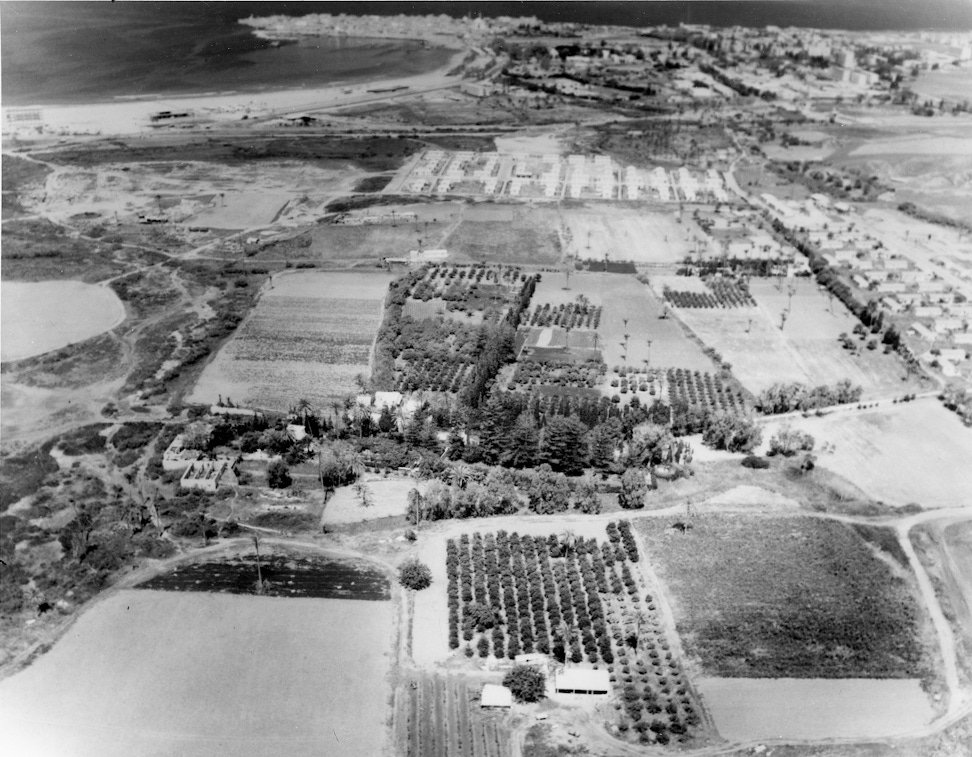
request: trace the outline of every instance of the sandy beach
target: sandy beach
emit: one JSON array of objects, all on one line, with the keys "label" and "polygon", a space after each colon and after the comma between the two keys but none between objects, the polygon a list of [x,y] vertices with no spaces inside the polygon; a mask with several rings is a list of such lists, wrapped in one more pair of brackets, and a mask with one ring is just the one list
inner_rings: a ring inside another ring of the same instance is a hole
[{"label": "sandy beach", "polygon": [[[341,106],[354,105],[388,97],[427,91],[453,86],[459,82],[459,76],[449,76],[448,72],[458,66],[465,54],[465,50],[456,50],[446,65],[422,74],[396,78],[382,78],[369,82],[333,83],[317,88],[301,88],[262,92],[217,92],[201,94],[120,99],[116,102],[76,105],[2,107],[5,137],[32,140],[48,139],[52,136],[139,134],[153,131],[196,130],[247,120],[294,116]],[[183,117],[152,122],[150,117],[164,111],[190,114]]]}]

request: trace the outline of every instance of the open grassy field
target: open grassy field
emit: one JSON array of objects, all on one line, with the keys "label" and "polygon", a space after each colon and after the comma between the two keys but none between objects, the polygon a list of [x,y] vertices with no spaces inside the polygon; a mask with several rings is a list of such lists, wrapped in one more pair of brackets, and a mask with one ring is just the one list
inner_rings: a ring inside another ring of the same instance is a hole
[{"label": "open grassy field", "polygon": [[17,360],[40,354],[82,341],[112,329],[125,319],[125,307],[111,288],[90,285],[75,281],[52,281],[31,283],[3,281],[0,299],[2,306],[2,340],[2,361]]},{"label": "open grassy field", "polygon": [[[835,412],[824,417],[792,420],[792,426],[814,435],[818,449],[824,444],[833,445],[834,451],[818,455],[818,464],[844,476],[874,498],[896,506],[917,503],[927,508],[942,507],[972,507],[972,464],[972,436],[956,416],[933,398],[864,411]],[[764,428],[764,439],[769,440],[779,423],[768,423]]]},{"label": "open grassy field", "polygon": [[712,371],[713,366],[696,342],[687,337],[682,327],[674,318],[659,318],[665,308],[650,289],[632,276],[620,274],[578,272],[571,275],[568,289],[564,288],[566,279],[563,274],[545,273],[531,301],[536,308],[546,303],[553,305],[573,303],[579,294],[586,296],[592,305],[603,307],[598,333],[598,348],[602,351],[604,361],[610,366],[622,364],[624,334],[629,334],[626,356],[628,366],[641,368],[650,357],[650,366],[656,368],[679,367],[693,370]]},{"label": "open grassy field", "polygon": [[636,521],[650,557],[669,593],[678,629],[688,654],[698,658],[705,673],[721,677],[862,678],[914,678],[929,674],[930,664],[920,639],[925,622],[909,582],[910,573],[900,565],[878,559],[857,533],[844,524],[801,517],[767,518],[710,514],[693,520],[689,530],[681,534],[660,518]]},{"label": "open grassy field", "polygon": [[933,716],[932,708],[917,679],[882,680],[862,679],[826,680],[703,678],[698,684],[719,733],[726,740],[744,742],[766,739],[811,740],[833,738],[878,738],[907,733],[928,724]]},{"label": "open grassy field", "polygon": [[[838,341],[839,333],[851,333],[858,322],[836,298],[831,305],[828,296],[819,290],[814,282],[805,280],[784,281],[782,289],[777,291],[775,279],[750,281],[750,291],[759,306],[728,309],[678,308],[678,317],[704,342],[719,351],[732,366],[734,374],[747,389],[756,394],[777,382],[796,381],[810,385],[833,384],[845,378],[862,386],[865,398],[906,392],[918,387],[912,380],[901,381],[908,372],[894,355],[884,355],[880,346],[874,350],[861,349],[856,356],[845,350]],[[789,304],[788,287],[792,285],[795,291],[790,311],[783,328],[781,315]]]},{"label": "open grassy field", "polygon": [[[312,259],[333,260],[378,259],[384,257],[406,257],[410,251],[420,248],[420,239],[422,249],[441,249],[444,236],[449,227],[444,222],[399,221],[395,223],[360,225],[342,225],[330,224],[317,226],[311,232],[311,245],[302,256]],[[266,256],[274,255],[271,249]]]},{"label": "open grassy field", "polygon": [[447,237],[442,244],[450,253],[450,259],[458,261],[470,261],[496,263],[553,264],[561,259],[560,214],[552,207],[508,206],[513,216],[510,221],[506,215],[500,220],[473,220],[483,216],[481,211],[471,206],[461,223]]},{"label": "open grassy field", "polygon": [[571,239],[568,251],[579,259],[603,261],[630,261],[636,264],[677,264],[693,249],[690,237],[694,225],[687,217],[683,225],[677,222],[678,212],[646,212],[642,207],[616,207],[602,202],[595,208],[565,208],[563,214]]},{"label": "open grassy field", "polygon": [[365,506],[352,486],[339,487],[327,501],[322,518],[322,525],[345,524],[396,516],[405,516],[408,506],[408,495],[412,488],[424,493],[427,484],[408,478],[391,478],[387,479],[365,476],[361,481],[367,488],[372,504]]},{"label": "open grassy field", "polygon": [[6,749],[23,757],[56,755],[137,757],[164,754],[193,756],[243,754],[258,756],[338,754],[365,757],[381,754],[387,742],[383,725],[389,712],[386,676],[390,669],[392,603],[326,599],[289,599],[197,593],[130,590],[113,595],[79,618],[65,637],[24,671],[0,683],[0,721]]},{"label": "open grassy field", "polygon": [[358,374],[368,377],[372,346],[381,320],[383,301],[391,276],[377,273],[344,274],[340,273],[301,272],[275,277],[271,289],[265,290],[256,308],[201,375],[189,398],[191,402],[209,403],[228,396],[238,405],[286,411],[298,398],[306,397],[319,407],[356,391]]}]

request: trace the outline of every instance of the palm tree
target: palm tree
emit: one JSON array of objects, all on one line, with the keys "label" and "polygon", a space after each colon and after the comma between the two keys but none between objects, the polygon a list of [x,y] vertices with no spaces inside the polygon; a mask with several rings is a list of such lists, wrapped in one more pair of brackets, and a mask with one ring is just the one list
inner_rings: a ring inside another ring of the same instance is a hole
[{"label": "palm tree", "polygon": [[577,538],[573,531],[569,529],[565,529],[560,536],[561,545],[565,554],[569,554],[575,550]]},{"label": "palm tree", "polygon": [[452,484],[458,486],[461,490],[466,488],[472,476],[472,470],[469,465],[463,462],[459,462],[452,465],[450,471],[450,476]]},{"label": "palm tree", "polygon": [[309,399],[302,397],[298,399],[298,400],[293,409],[295,415],[300,417],[305,427],[307,426],[307,418],[312,408],[312,404]]}]

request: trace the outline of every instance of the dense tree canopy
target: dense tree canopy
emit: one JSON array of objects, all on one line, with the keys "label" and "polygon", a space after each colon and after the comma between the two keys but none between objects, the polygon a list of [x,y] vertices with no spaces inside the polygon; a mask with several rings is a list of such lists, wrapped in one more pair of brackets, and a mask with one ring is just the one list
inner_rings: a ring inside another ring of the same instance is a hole
[{"label": "dense tree canopy", "polygon": [[510,689],[514,697],[520,702],[535,702],[545,696],[545,676],[539,668],[532,666],[517,665],[507,672],[503,680],[503,685]]}]

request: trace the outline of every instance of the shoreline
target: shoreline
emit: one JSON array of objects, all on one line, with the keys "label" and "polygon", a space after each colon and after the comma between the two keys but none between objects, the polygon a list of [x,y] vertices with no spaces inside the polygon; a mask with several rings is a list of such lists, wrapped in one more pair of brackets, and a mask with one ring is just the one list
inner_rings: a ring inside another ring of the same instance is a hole
[{"label": "shoreline", "polygon": [[[20,105],[2,105],[4,140],[38,141],[61,136],[100,136],[165,132],[175,129],[197,131],[232,122],[279,117],[336,107],[350,106],[392,94],[409,94],[457,85],[462,78],[447,73],[459,66],[468,49],[455,41],[437,46],[452,53],[443,65],[426,72],[397,77],[391,69],[384,75],[347,76],[320,86],[280,88],[269,84],[266,90],[232,90],[217,92],[174,94],[124,95],[113,99],[84,103]],[[160,111],[187,112],[187,116],[161,124],[153,123],[149,118]],[[380,87],[384,92],[368,92],[373,87]]]}]

